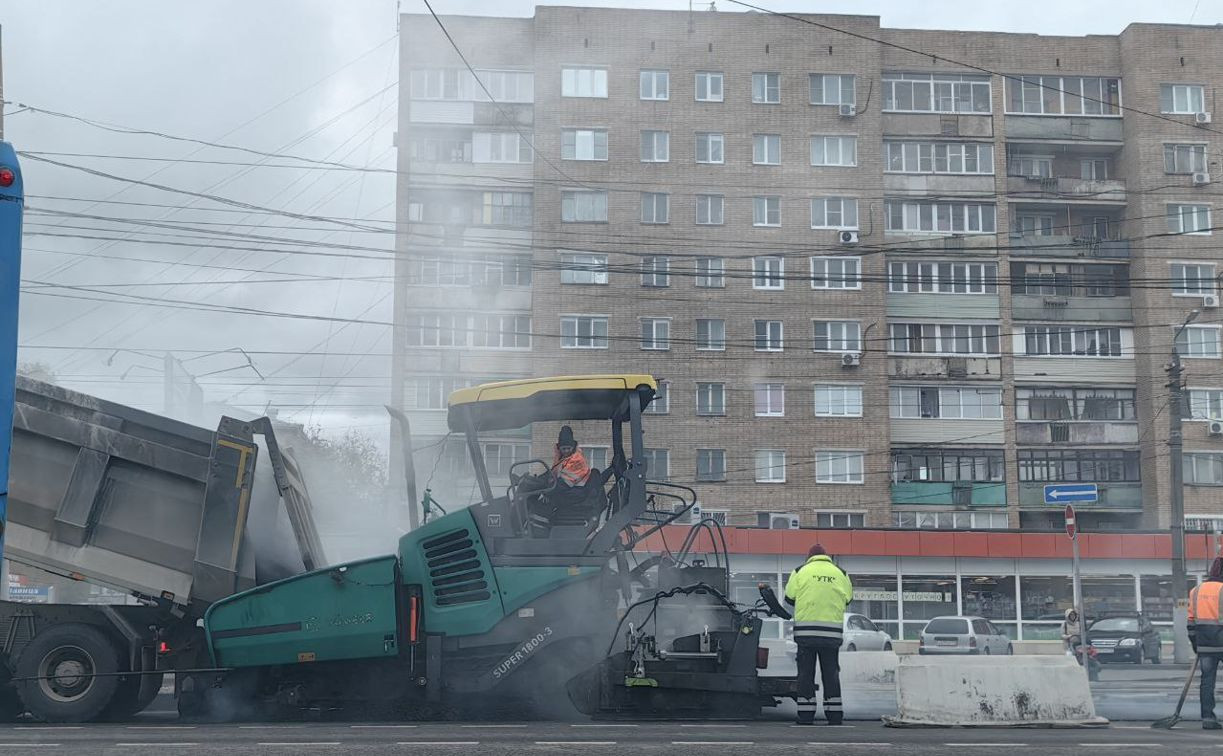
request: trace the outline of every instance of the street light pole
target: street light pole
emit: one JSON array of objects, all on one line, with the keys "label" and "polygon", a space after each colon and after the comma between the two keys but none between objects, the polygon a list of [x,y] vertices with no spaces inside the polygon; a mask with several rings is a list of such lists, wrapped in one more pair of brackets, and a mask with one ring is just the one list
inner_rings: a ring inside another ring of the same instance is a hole
[{"label": "street light pole", "polygon": [[1177,346],[1180,335],[1200,315],[1200,310],[1194,308],[1174,334],[1170,361],[1166,367],[1169,378],[1169,425],[1170,503],[1172,594],[1175,600],[1173,615],[1174,627],[1174,662],[1179,663],[1189,663],[1190,651],[1187,632],[1188,595],[1184,537],[1183,460],[1182,416],[1184,409],[1181,359]]}]

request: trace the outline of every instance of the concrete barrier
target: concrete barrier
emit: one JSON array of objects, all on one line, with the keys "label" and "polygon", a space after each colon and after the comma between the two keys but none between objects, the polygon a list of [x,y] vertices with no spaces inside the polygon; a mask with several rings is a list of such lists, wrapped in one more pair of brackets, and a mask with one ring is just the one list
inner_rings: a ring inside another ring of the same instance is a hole
[{"label": "concrete barrier", "polygon": [[1108,725],[1108,720],[1097,716],[1085,672],[1070,657],[1041,655],[1002,657],[941,657],[909,656],[902,658],[896,672],[898,714],[894,717],[883,717],[888,726],[1032,726],[1059,727]]},{"label": "concrete barrier", "polygon": [[897,655],[891,651],[865,651],[843,652],[839,654],[840,677],[842,684],[865,683],[894,683],[898,660]]}]

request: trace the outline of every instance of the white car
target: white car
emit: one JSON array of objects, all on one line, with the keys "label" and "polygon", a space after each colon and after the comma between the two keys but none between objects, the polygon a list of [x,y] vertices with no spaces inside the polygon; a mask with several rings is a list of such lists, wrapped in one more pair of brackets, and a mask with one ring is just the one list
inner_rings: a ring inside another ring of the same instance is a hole
[{"label": "white car", "polygon": [[768,662],[766,667],[759,672],[763,676],[793,676],[797,674],[797,645],[793,639],[793,621],[771,618],[762,618],[762,628],[759,646],[768,650]]},{"label": "white car", "polygon": [[848,613],[844,615],[842,651],[846,652],[863,651],[892,651],[892,639],[889,634],[879,629],[870,619],[863,615]]}]

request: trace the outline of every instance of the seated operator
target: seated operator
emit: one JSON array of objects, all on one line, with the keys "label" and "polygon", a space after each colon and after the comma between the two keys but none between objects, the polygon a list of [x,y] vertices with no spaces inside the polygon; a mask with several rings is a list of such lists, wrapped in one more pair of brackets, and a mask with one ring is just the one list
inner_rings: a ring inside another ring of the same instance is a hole
[{"label": "seated operator", "polygon": [[576,441],[571,426],[565,425],[560,430],[554,451],[554,463],[547,473],[525,482],[521,490],[530,495],[533,489],[540,491],[530,504],[530,524],[533,532],[542,536],[549,530],[554,515],[583,504],[591,494],[588,484],[592,483],[592,470]]}]

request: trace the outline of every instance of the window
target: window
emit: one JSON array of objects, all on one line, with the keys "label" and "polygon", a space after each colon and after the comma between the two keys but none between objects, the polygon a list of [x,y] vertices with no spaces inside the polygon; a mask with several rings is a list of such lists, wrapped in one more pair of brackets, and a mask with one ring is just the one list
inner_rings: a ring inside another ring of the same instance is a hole
[{"label": "window", "polygon": [[512,315],[478,314],[471,317],[471,346],[477,348],[506,349],[528,349],[531,345],[531,322],[529,317]]},{"label": "window", "polygon": [[1075,388],[1034,388],[1016,387],[1016,421],[1125,421],[1132,422],[1136,420],[1135,389]]},{"label": "window", "polygon": [[669,131],[646,130],[641,132],[641,162],[669,162]]},{"label": "window", "polygon": [[1105,158],[1080,159],[1080,178],[1087,181],[1103,181],[1108,179],[1109,173],[1109,160]]},{"label": "window", "polygon": [[472,161],[472,145],[470,139],[462,135],[451,136],[419,136],[409,138],[408,146],[410,158],[415,161],[428,162],[467,163]]},{"label": "window", "polygon": [[653,401],[648,405],[644,411],[648,414],[663,415],[669,414],[669,381],[658,381],[658,388]]},{"label": "window", "polygon": [[823,74],[809,74],[810,104],[815,105],[852,105],[856,104],[855,91],[855,77],[851,75]]},{"label": "window", "polygon": [[411,257],[408,261],[407,282],[413,285],[448,286],[475,286],[508,287],[530,286],[532,282],[532,264],[530,255],[492,255],[482,258],[457,260],[446,258]]},{"label": "window", "polygon": [[470,71],[455,69],[419,69],[411,71],[411,98],[419,100],[471,100],[476,87]]},{"label": "window", "polygon": [[1175,347],[1178,354],[1187,358],[1209,358],[1216,359],[1220,357],[1220,328],[1216,326],[1188,326],[1182,330],[1176,339]]},{"label": "window", "polygon": [[724,163],[724,135],[720,133],[704,132],[697,132],[696,137],[696,163],[720,164]]},{"label": "window", "polygon": [[695,75],[695,100],[703,102],[722,102],[724,78],[722,72],[697,71]]},{"label": "window", "polygon": [[1055,221],[1054,216],[1045,214],[1016,214],[1014,228],[1015,232],[1025,237],[1040,236],[1050,236],[1054,235]]},{"label": "window", "polygon": [[963,143],[896,141],[885,141],[885,172],[985,175],[992,175],[994,171],[992,145],[979,143]]},{"label": "window", "polygon": [[406,320],[407,345],[429,347],[466,347],[500,349],[529,349],[531,345],[531,319],[529,315],[484,313],[476,315],[454,312],[409,313]]},{"label": "window", "polygon": [[816,451],[815,456],[815,474],[817,483],[848,484],[864,484],[864,452],[858,451]]},{"label": "window", "polygon": [[[480,80],[491,95],[493,101],[501,103],[533,103],[533,94],[534,74],[529,72],[513,71],[476,70]],[[478,85],[473,93],[476,100],[485,101],[488,97]]]},{"label": "window", "polygon": [[1223,389],[1188,389],[1188,401],[1189,419],[1196,420],[1202,420],[1223,419]]},{"label": "window", "polygon": [[752,78],[752,103],[775,104],[780,103],[780,73],[753,73]]},{"label": "window", "polygon": [[1003,450],[905,449],[892,451],[892,470],[893,482],[1000,482],[1004,480]]},{"label": "window", "polygon": [[890,387],[891,417],[910,419],[1002,419],[1002,390],[998,388],[895,386]]},{"label": "window", "polygon": [[697,416],[721,416],[726,414],[725,383],[699,382],[696,384],[697,406]]},{"label": "window", "polygon": [[608,134],[606,130],[581,129],[564,129],[562,133],[562,159],[569,160],[592,161],[606,161],[608,157]]},{"label": "window", "polygon": [[447,410],[450,395],[456,390],[468,387],[479,382],[471,378],[451,377],[416,377],[405,380],[404,401],[404,408],[411,410]]},{"label": "window", "polygon": [[641,192],[641,222],[649,224],[665,224],[669,222],[669,193]]},{"label": "window", "polygon": [[996,233],[995,205],[991,204],[950,202],[885,200],[885,230],[891,232],[924,232],[973,234],[980,233]]},{"label": "window", "polygon": [[1021,449],[1017,452],[1019,480],[1027,482],[1137,482],[1141,481],[1140,462],[1140,451],[1051,449],[1027,450]]},{"label": "window", "polygon": [[861,343],[861,327],[858,321],[813,321],[814,335],[813,351],[828,352],[860,352],[862,348]]},{"label": "window", "polygon": [[[865,514],[858,512],[825,511],[815,511],[815,524],[817,528],[841,529],[850,528],[865,528]],[[875,625],[865,618],[855,618],[862,627],[861,629],[876,629]],[[869,624],[869,628],[865,626]]]},{"label": "window", "polygon": [[1044,155],[1036,155],[1016,154],[1009,157],[1008,176],[1049,178],[1053,177],[1053,157]]},{"label": "window", "polygon": [[753,258],[753,289],[784,289],[784,258],[780,256],[759,256]]},{"label": "window", "polygon": [[503,479],[507,477],[511,468],[515,463],[525,461],[531,458],[531,449],[530,444],[506,443],[483,443],[482,450],[487,473],[490,478]]},{"label": "window", "polygon": [[608,349],[608,318],[604,316],[577,316],[561,316],[561,347],[579,349]]},{"label": "window", "polygon": [[1062,114],[1120,116],[1120,80],[1116,78],[1098,77],[1018,76],[1006,78],[1007,101],[1006,112],[1018,114],[1057,115]]},{"label": "window", "polygon": [[780,196],[758,196],[753,198],[753,226],[780,226]]},{"label": "window", "polygon": [[528,192],[483,192],[481,213],[477,222],[482,225],[530,226],[532,222],[532,194]]},{"label": "window", "polygon": [[606,191],[562,191],[562,222],[606,222],[608,218],[608,195]]},{"label": "window", "polygon": [[1210,207],[1206,205],[1178,204],[1168,204],[1167,209],[1167,221],[1169,231],[1173,233],[1211,235]]},{"label": "window", "polygon": [[725,284],[725,264],[723,259],[719,257],[700,257],[695,260],[695,285],[699,288],[723,288]]},{"label": "window", "polygon": [[940,261],[894,261],[889,263],[889,291],[895,293],[985,294],[997,294],[997,263],[967,263]]},{"label": "window", "polygon": [[594,284],[605,285],[609,283],[608,268],[608,258],[607,254],[585,253],[561,253],[561,284]]},{"label": "window", "polygon": [[893,323],[889,325],[890,352],[901,354],[934,354],[996,356],[1000,354],[998,325],[907,323]]},{"label": "window", "polygon": [[970,113],[987,114],[991,112],[991,91],[990,76],[935,74],[885,73],[882,78],[884,111],[911,112]]},{"label": "window", "polygon": [[[1024,327],[1024,354],[1030,356],[1076,356],[1113,357],[1132,356],[1127,344],[1123,344],[1123,329],[1114,327],[1100,327],[1051,324],[1047,325],[1029,325]],[[1125,328],[1125,336],[1129,337],[1129,331]],[[1131,341],[1126,337],[1125,342]]]},{"label": "window", "polygon": [[641,350],[657,350],[664,351],[670,349],[670,318],[641,318],[641,325],[642,329]]},{"label": "window", "polygon": [[1018,295],[1041,296],[1112,297],[1129,295],[1129,271],[1127,265],[1084,264],[1072,263],[1015,263],[1011,265],[1013,292]]},{"label": "window", "polygon": [[703,351],[724,351],[726,347],[726,336],[725,319],[696,319],[696,349]]},{"label": "window", "polygon": [[697,194],[696,199],[696,224],[701,225],[722,225],[724,221],[724,195],[706,194]]},{"label": "window", "polygon": [[814,414],[818,417],[863,417],[863,400],[862,387],[858,385],[818,384],[814,388],[815,395],[814,402]]},{"label": "window", "polygon": [[860,258],[854,257],[810,257],[812,282],[812,289],[838,290],[861,289],[860,266]]},{"label": "window", "polygon": [[780,134],[754,134],[753,139],[753,163],[759,165],[780,165]]},{"label": "window", "polygon": [[1164,150],[1165,172],[1169,174],[1188,174],[1208,171],[1208,166],[1206,158],[1206,144],[1164,144]]},{"label": "window", "polygon": [[856,136],[814,136],[811,138],[810,161],[812,166],[829,166],[852,167],[857,165]]},{"label": "window", "polygon": [[665,449],[651,448],[647,448],[642,451],[646,465],[646,476],[648,480],[659,481],[665,481],[669,479],[669,450]]},{"label": "window", "polygon": [[670,282],[670,258],[663,256],[650,256],[642,259],[642,285],[652,287],[668,287]]},{"label": "window", "polygon": [[824,197],[812,199],[811,204],[811,228],[858,229],[858,210],[856,198],[840,197]]},{"label": "window", "polygon": [[1216,287],[1215,264],[1171,263],[1171,279],[1173,296],[1202,296],[1215,293]]},{"label": "window", "polygon": [[960,511],[909,511],[895,510],[894,521],[897,528],[941,529],[945,530],[960,529],[982,530],[987,529],[1005,529],[1009,528],[1008,515],[1004,512]]},{"label": "window", "polygon": [[1223,484],[1223,454],[1207,452],[1186,452],[1183,456],[1183,475],[1184,483],[1188,485],[1219,486]]},{"label": "window", "polygon": [[724,449],[697,449],[697,480],[701,482],[716,482],[726,480],[726,455]]},{"label": "window", "polygon": [[755,450],[755,480],[759,483],[784,483],[786,479],[786,452],[782,450]]},{"label": "window", "polygon": [[1204,102],[1204,87],[1200,85],[1168,84],[1161,84],[1160,91],[1161,112],[1167,114],[1194,114],[1205,111]]},{"label": "window", "polygon": [[784,384],[778,383],[755,383],[754,388],[755,413],[756,417],[779,417],[784,416]]},{"label": "window", "polygon": [[754,320],[755,351],[783,351],[783,322],[776,320]]},{"label": "window", "polygon": [[607,70],[603,68],[583,67],[563,67],[562,72],[562,97],[604,98],[608,96],[608,81]]},{"label": "window", "polygon": [[642,70],[640,73],[639,94],[641,100],[669,100],[669,72],[664,70]]},{"label": "window", "polygon": [[487,133],[475,132],[473,136],[473,163],[532,163],[532,148],[528,141],[517,133]]},{"label": "window", "polygon": [[611,452],[609,447],[605,446],[594,446],[582,445],[582,450],[592,470],[607,470],[611,457]]}]

